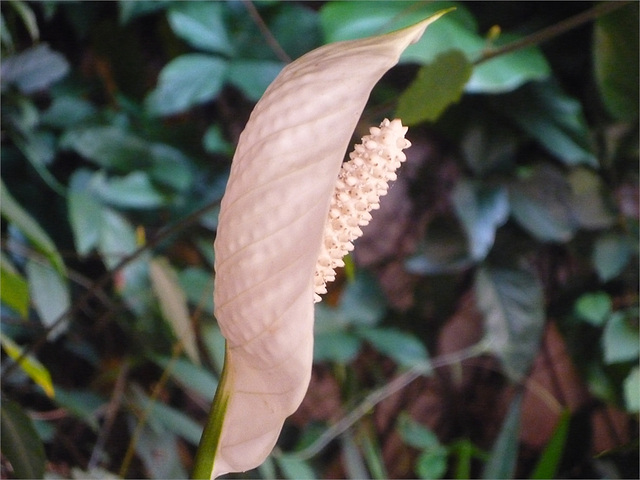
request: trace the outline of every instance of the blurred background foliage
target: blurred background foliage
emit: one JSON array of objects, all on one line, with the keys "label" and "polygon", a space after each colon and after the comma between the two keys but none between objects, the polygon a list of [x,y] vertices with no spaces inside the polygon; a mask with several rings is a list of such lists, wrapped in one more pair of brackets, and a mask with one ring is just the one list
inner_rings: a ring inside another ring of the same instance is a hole
[{"label": "blurred background foliage", "polygon": [[187,476],[222,365],[223,341],[213,315],[213,250],[217,211],[237,139],[255,102],[287,62],[322,44],[396,29],[453,4],[458,8],[434,24],[375,89],[356,136],[386,116],[400,116],[411,126],[409,159],[341,276],[316,311],[315,371],[306,400],[285,426],[278,447],[263,466],[238,478],[638,478],[638,412],[640,405],[638,353],[638,3],[604,2],[238,2],[21,2],[2,2],[1,32],[2,158],[2,292],[2,476],[18,478],[178,478]]}]

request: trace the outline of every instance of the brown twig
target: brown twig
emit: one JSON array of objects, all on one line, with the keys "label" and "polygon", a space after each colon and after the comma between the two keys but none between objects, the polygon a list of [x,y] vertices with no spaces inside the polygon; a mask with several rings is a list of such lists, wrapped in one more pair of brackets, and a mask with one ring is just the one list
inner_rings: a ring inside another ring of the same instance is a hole
[{"label": "brown twig", "polygon": [[538,45],[590,21],[627,5],[632,1],[607,1],[599,4],[592,8],[567,19],[545,28],[521,39],[500,47],[485,51],[474,63],[476,66],[498,56],[531,46]]},{"label": "brown twig", "polygon": [[282,61],[286,63],[291,63],[292,59],[285,51],[269,29],[255,6],[251,0],[242,0],[248,12],[260,30],[266,41],[277,57]]}]

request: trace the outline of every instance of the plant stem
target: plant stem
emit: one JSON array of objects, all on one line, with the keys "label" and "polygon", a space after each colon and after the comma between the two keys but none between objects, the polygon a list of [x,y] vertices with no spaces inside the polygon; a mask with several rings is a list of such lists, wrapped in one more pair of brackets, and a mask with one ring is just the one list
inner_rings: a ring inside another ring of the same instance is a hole
[{"label": "plant stem", "polygon": [[418,378],[427,374],[433,369],[461,361],[482,354],[486,352],[486,345],[483,341],[460,351],[433,359],[431,362],[424,362],[415,366],[399,375],[384,386],[370,393],[359,405],[320,435],[317,440],[306,448],[294,454],[297,459],[307,460],[315,456],[321,451],[334,439],[343,433],[364,416],[376,405],[393,394],[404,388]]},{"label": "plant stem", "polygon": [[539,44],[549,40],[579,26],[627,5],[632,1],[608,1],[599,4],[592,8],[560,22],[543,29],[528,36],[503,46],[485,51],[478,59],[473,62],[475,66],[494,58],[514,51]]}]

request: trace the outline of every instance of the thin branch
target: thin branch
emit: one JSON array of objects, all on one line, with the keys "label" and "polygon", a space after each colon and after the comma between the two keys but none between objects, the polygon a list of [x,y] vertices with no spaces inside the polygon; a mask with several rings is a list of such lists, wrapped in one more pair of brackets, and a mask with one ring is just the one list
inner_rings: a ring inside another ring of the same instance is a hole
[{"label": "thin branch", "polygon": [[521,39],[498,48],[488,50],[479,58],[474,62],[475,66],[501,55],[524,48],[540,44],[577,27],[625,6],[632,1],[610,1],[603,2],[592,8],[560,22],[541,30]]},{"label": "thin branch", "polygon": [[390,396],[406,387],[416,379],[429,373],[432,369],[459,362],[486,352],[486,344],[482,342],[466,349],[436,358],[429,362],[423,362],[402,373],[388,383],[372,392],[357,406],[350,412],[320,435],[316,441],[306,448],[293,454],[297,458],[304,460],[312,458],[320,452],[333,440],[338,437],[369,412],[376,405]]},{"label": "thin branch", "polygon": [[242,0],[248,12],[260,30],[266,41],[269,46],[278,58],[285,63],[289,63],[293,60],[285,51],[269,29],[255,6],[251,0]]}]

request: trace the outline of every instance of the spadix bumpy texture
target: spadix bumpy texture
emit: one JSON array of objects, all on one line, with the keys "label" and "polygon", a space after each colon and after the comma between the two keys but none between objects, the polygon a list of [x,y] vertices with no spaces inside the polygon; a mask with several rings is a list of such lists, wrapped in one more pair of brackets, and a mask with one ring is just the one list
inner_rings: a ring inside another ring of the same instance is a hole
[{"label": "spadix bumpy texture", "polygon": [[322,294],[327,292],[326,283],[335,280],[335,269],[344,266],[343,257],[354,249],[353,242],[363,234],[361,227],[368,225],[372,217],[370,211],[379,208],[380,197],[386,195],[388,188],[388,182],[396,179],[396,171],[407,158],[402,150],[412,145],[404,137],[407,131],[398,118],[392,121],[385,119],[379,127],[370,127],[370,135],[365,136],[349,155],[350,160],[342,165],[331,201],[328,218],[325,226],[323,243],[317,263],[314,279],[315,292],[314,301],[319,302]]},{"label": "spadix bumpy texture", "polygon": [[[436,15],[414,26],[382,36],[327,45],[309,53],[287,66],[270,86],[256,106],[239,140],[225,194],[221,204],[215,247],[215,314],[227,343],[224,375],[217,392],[214,411],[225,415],[211,415],[203,437],[218,438],[214,444],[212,477],[226,473],[251,469],[263,462],[275,444],[285,419],[297,409],[307,390],[312,365],[314,295],[332,275],[330,271],[340,264],[326,231],[336,230],[340,242],[335,248],[346,249],[368,217],[366,211],[378,202],[372,198],[384,193],[386,181],[394,177],[388,169],[403,159],[399,149],[407,146],[402,125],[394,121],[373,130],[337,179],[352,134],[373,87],[383,74],[397,62],[402,51],[421,36],[428,24],[441,15]],[[366,178],[362,189],[349,193],[350,184],[364,174]],[[344,210],[352,207],[363,215],[358,217],[344,216]],[[328,260],[316,279],[317,264]],[[368,203],[364,209],[360,209],[359,200]],[[360,161],[368,165],[366,171],[359,166]],[[352,194],[357,196],[342,204]]]}]

